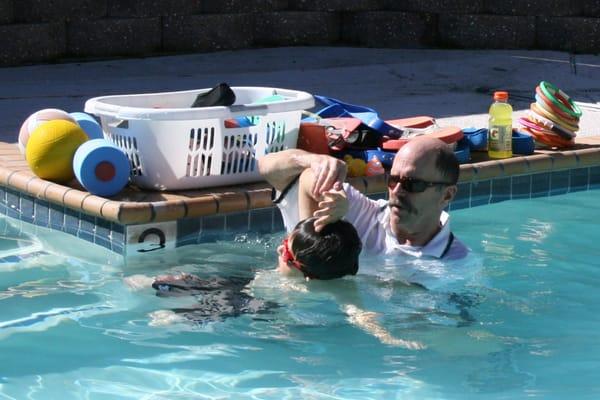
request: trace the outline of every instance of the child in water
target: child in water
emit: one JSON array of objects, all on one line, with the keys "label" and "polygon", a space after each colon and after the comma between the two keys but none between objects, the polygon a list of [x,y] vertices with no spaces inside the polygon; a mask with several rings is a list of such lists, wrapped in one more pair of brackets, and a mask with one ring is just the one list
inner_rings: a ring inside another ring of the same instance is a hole
[{"label": "child in water", "polygon": [[[162,325],[158,317],[165,323],[183,318],[200,323],[248,314],[264,314],[277,307],[276,303],[257,299],[246,293],[244,289],[253,279],[248,277],[219,277],[201,278],[191,274],[160,275],[154,279],[135,275],[126,279],[131,286],[152,286],[159,297],[184,296],[194,296],[198,302],[189,308],[179,308],[153,315],[155,325]],[[361,243],[355,228],[347,221],[338,221],[330,224],[318,233],[314,228],[314,217],[300,222],[289,235],[285,237],[277,249],[278,257],[277,271],[285,276],[302,278],[306,280],[329,280],[356,274],[359,268],[358,259],[361,249]]]}]

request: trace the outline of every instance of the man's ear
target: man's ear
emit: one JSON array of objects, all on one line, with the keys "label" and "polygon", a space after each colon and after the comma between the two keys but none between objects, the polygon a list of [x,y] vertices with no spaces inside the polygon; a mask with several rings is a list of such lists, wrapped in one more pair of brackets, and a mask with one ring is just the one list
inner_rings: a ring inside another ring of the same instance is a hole
[{"label": "man's ear", "polygon": [[442,208],[446,208],[449,204],[454,198],[458,190],[457,185],[449,185],[444,188],[444,191],[442,199]]}]

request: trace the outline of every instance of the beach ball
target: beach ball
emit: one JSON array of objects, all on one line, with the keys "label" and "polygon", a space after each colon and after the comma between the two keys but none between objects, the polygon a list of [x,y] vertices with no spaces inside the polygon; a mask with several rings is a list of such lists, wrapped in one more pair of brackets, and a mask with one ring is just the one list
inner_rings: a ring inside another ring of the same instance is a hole
[{"label": "beach ball", "polygon": [[76,123],[75,119],[65,111],[58,109],[49,108],[40,110],[30,115],[23,123],[19,131],[18,144],[19,149],[22,154],[25,154],[25,150],[31,133],[42,123],[53,120],[64,120]]},{"label": "beach ball", "polygon": [[82,112],[73,112],[69,114],[79,125],[84,131],[90,139],[99,139],[103,138],[103,134],[102,129],[100,125],[94,117],[86,113]]},{"label": "beach ball", "polygon": [[31,132],[27,145],[25,154],[27,162],[34,174],[41,178],[60,183],[64,183],[70,181],[74,176],[72,165],[74,155],[78,147],[89,139],[84,131],[74,122],[63,120],[52,120],[39,125],[35,130]]}]

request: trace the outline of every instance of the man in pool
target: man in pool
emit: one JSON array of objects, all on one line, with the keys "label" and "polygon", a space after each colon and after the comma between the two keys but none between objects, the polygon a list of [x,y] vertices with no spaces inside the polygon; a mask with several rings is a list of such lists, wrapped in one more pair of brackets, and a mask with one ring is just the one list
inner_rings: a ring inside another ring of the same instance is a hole
[{"label": "man in pool", "polygon": [[346,175],[346,165],[343,161],[326,155],[314,154],[295,149],[269,154],[259,160],[259,171],[278,191],[287,186],[301,172],[301,190],[310,190],[310,195],[299,197],[298,209],[301,216],[312,212],[317,217],[316,230],[321,229],[327,224],[342,218],[352,223],[358,232],[364,247],[369,253],[415,257],[431,257],[441,259],[461,259],[469,253],[467,247],[455,237],[450,230],[449,215],[444,210],[456,194],[459,171],[459,164],[453,152],[448,145],[438,139],[422,136],[413,139],[401,148],[395,156],[388,180],[388,200],[372,200],[344,182]]}]

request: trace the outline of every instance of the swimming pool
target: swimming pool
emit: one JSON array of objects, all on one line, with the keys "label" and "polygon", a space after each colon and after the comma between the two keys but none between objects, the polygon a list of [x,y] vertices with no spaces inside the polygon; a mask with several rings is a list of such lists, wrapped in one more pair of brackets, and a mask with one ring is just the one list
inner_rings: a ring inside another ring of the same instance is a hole
[{"label": "swimming pool", "polygon": [[[54,231],[53,240],[71,244],[59,253],[18,230],[8,219],[0,218],[0,306],[3,312],[0,321],[0,397],[17,399],[194,398],[437,399],[482,398],[597,398],[600,394],[596,371],[600,365],[597,334],[600,324],[596,306],[600,281],[598,237],[600,222],[599,190],[547,197],[509,201],[452,212],[454,232],[473,249],[474,255],[459,266],[432,264],[444,277],[433,291],[408,288],[401,283],[395,266],[374,258],[363,258],[359,278],[332,283],[286,281],[272,271],[281,234],[260,236],[238,235],[235,241],[182,247],[165,259],[131,261],[125,266],[101,249]],[[122,278],[136,274],[152,275],[169,271],[186,271],[208,276],[255,278],[245,291],[246,295],[279,304],[263,313],[205,320],[201,323],[177,322],[162,325],[157,311],[193,306],[194,298],[158,298],[151,289],[131,290]],[[344,312],[344,306],[351,303],[360,306],[369,321],[375,321],[393,337],[425,345],[420,351],[386,343],[385,335],[368,331]],[[461,281],[457,270],[464,271],[467,278]]]}]

